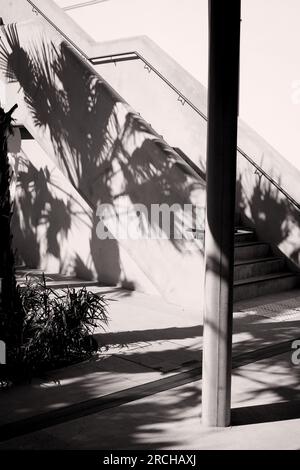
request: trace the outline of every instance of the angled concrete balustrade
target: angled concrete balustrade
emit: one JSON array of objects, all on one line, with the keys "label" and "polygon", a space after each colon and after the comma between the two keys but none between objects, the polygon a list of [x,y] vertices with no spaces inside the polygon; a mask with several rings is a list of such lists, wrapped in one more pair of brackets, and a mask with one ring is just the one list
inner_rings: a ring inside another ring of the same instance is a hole
[{"label": "angled concrete balustrade", "polygon": [[[23,142],[22,146],[31,163],[22,168],[22,181],[18,186],[17,206],[22,221],[16,220],[19,247],[26,246],[28,262],[46,270],[57,270],[68,274],[72,271],[85,278],[98,278],[101,282],[117,284],[164,296],[172,302],[193,304],[202,299],[203,240],[121,240],[116,237],[100,241],[96,236],[98,202],[114,205],[113,216],[106,223],[113,236],[121,211],[136,204],[171,203],[205,205],[204,183],[171,147],[179,147],[188,158],[205,172],[206,139],[206,121],[186,104],[182,106],[173,91],[150,73],[146,89],[143,65],[140,60],[99,66],[94,70],[84,58],[112,55],[136,50],[201,111],[206,115],[206,89],[148,37],[129,38],[97,44],[52,1],[38,0],[38,9],[51,21],[53,27],[25,0],[12,0],[0,13],[6,25],[16,23],[15,27],[3,26],[4,50],[1,66],[6,85],[4,91],[7,108],[17,101],[19,105],[17,118],[35,138],[35,143]],[[282,267],[282,254],[288,257],[291,269],[297,271],[300,261],[300,219],[298,209],[238,152],[237,212],[241,214],[242,224],[255,230],[257,238],[275,255],[268,263],[270,274]],[[239,147],[296,200],[300,202],[299,172],[245,123],[239,121]],[[249,273],[254,275],[261,271],[253,256],[265,259],[266,253],[244,247],[244,266],[237,269],[237,283]],[[57,28],[76,45],[85,57],[77,54]],[[148,122],[143,120],[120,95],[132,104]],[[9,75],[10,66],[18,76],[15,82]],[[59,221],[53,227],[54,209]],[[45,203],[36,204],[43,196]],[[28,213],[33,214],[28,223]],[[27,225],[24,216],[27,210]]]},{"label": "angled concrete balustrade", "polygon": [[[155,222],[144,221],[151,233],[150,239],[139,237],[135,205],[140,204],[150,210],[152,204],[179,205],[176,226],[181,231],[181,211],[188,204],[204,208],[205,185],[185,162],[82,58],[68,46],[58,33],[38,19],[2,27],[1,72],[7,83],[7,103],[17,101],[19,106],[17,117],[44,151],[26,152],[28,159],[19,170],[15,216],[19,243],[28,251],[26,263],[52,271],[56,259],[56,270],[69,273],[72,268],[77,276],[96,278],[107,284],[118,284],[163,296],[177,303],[185,302],[201,298],[198,287],[201,282],[203,250],[203,241],[192,235],[168,239]],[[134,233],[131,239],[119,238],[115,230],[124,210],[132,211]],[[100,222],[97,210],[99,204],[111,205],[112,213],[107,215],[104,221],[110,235],[100,240],[97,228]],[[181,290],[183,280],[192,275],[189,289]],[[195,224],[195,216],[191,213],[190,228]],[[205,219],[202,210],[202,226]]]}]

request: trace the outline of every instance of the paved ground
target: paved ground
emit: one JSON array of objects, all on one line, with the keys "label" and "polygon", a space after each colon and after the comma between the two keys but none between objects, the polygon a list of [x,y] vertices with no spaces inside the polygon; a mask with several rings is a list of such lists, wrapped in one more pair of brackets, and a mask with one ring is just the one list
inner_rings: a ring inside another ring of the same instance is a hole
[{"label": "paved ground", "polygon": [[104,293],[109,300],[110,325],[108,333],[97,332],[97,337],[102,346],[102,353],[93,360],[52,372],[30,384],[1,392],[0,417],[0,449],[169,449],[192,448],[207,449],[238,448],[257,449],[300,448],[300,366],[292,366],[290,341],[299,337],[300,303],[300,290],[257,299],[250,302],[241,302],[235,305],[233,346],[234,362],[232,389],[232,427],[224,430],[204,429],[201,424],[201,365],[202,319],[197,310],[186,309],[164,302],[158,298],[114,288],[91,287],[91,289]]}]

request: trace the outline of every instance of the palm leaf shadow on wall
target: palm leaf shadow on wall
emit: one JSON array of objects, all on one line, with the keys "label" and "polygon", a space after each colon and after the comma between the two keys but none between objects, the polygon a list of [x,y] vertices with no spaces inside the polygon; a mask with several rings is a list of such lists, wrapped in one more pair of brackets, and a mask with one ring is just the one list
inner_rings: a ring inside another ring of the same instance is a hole
[{"label": "palm leaf shadow on wall", "polygon": [[[299,266],[300,262],[300,212],[287,198],[282,195],[278,189],[262,176],[258,177],[255,185],[250,194],[244,189],[250,186],[247,180],[247,173],[239,177],[237,181],[237,193],[236,197],[238,209],[244,216],[244,223],[254,228],[260,237],[262,234],[264,240],[269,242],[276,247],[280,247],[281,243],[288,243],[290,247],[289,252],[289,258]],[[280,177],[277,184],[281,185]]]},{"label": "palm leaf shadow on wall", "polygon": [[[19,83],[24,95],[24,101],[29,109],[35,126],[48,133],[57,162],[72,184],[94,211],[99,203],[115,204],[119,197],[127,196],[131,203],[144,204],[150,212],[150,205],[154,203],[178,204],[191,204],[191,193],[198,187],[203,188],[203,182],[183,171],[178,164],[178,157],[174,151],[159,139],[151,127],[122,100],[87,64],[83,63],[81,58],[64,43],[58,47],[51,43],[32,44],[26,50],[21,46],[16,25],[9,25],[5,32],[6,44],[2,42],[0,46],[0,68],[5,74],[8,81]],[[108,262],[111,273],[109,283],[116,283],[120,280],[122,271],[119,253],[119,241],[114,239],[99,240],[95,230],[98,220],[95,214],[92,223],[94,227],[90,241],[90,252],[100,280],[105,274]],[[184,238],[170,240],[177,250],[184,252],[186,247]],[[50,243],[53,254],[60,256],[54,235]],[[66,229],[63,224],[56,227],[55,233]],[[68,221],[68,208],[60,207],[60,212],[65,210]],[[48,176],[44,171],[46,186]]]}]

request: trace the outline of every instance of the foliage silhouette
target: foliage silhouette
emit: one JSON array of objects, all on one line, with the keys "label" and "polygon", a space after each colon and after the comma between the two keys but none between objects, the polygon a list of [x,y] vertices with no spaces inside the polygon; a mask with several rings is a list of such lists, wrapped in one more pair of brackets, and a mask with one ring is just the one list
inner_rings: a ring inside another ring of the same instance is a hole
[{"label": "foliage silhouette", "polygon": [[11,127],[12,121],[12,114],[16,106],[14,106],[7,114],[1,106],[0,111],[0,221],[1,225],[0,236],[0,278],[1,282],[0,297],[0,339],[5,342],[6,350],[6,364],[1,366],[1,374],[6,371],[7,365],[18,357],[22,333],[23,312],[19,295],[19,290],[16,283],[15,270],[15,262],[12,244],[11,226],[12,206],[10,191],[11,171],[8,159],[7,146],[7,140],[9,133],[13,131]]},{"label": "foliage silhouette", "polygon": [[44,274],[42,280],[28,277],[20,290],[20,295],[25,315],[22,332],[21,357],[21,365],[24,376],[44,372],[49,369],[63,365],[89,357],[98,347],[92,336],[95,328],[104,328],[108,323],[108,318],[106,310],[106,303],[105,298],[88,291],[84,287],[77,290],[68,288],[58,292],[47,286]]},{"label": "foliage silhouette", "polygon": [[[170,204],[179,202],[181,207],[192,202],[191,194],[194,190],[204,188],[204,183],[195,175],[183,170],[178,164],[181,160],[174,150],[167,146],[141,117],[137,114],[86,64],[64,42],[57,46],[52,43],[32,44],[26,50],[21,46],[16,25],[9,25],[6,29],[6,44],[0,44],[0,67],[5,73],[8,80],[18,82],[23,90],[25,102],[30,110],[35,125],[49,134],[56,159],[71,183],[88,204],[95,211],[99,203],[111,204],[118,218],[117,202],[121,198],[127,198],[129,204],[140,203],[149,207],[152,203]],[[98,240],[94,230],[90,240],[90,249],[99,279],[103,278],[106,263],[112,260],[112,273],[109,282],[118,283],[122,274],[118,240]],[[184,236],[182,240],[171,238],[170,242],[181,252],[186,249]],[[90,220],[94,227],[98,220],[94,217]],[[144,261],[137,256],[135,260],[139,265]],[[177,225],[177,230],[181,230],[181,226]]]},{"label": "foliage silhouette", "polygon": [[[243,220],[245,224],[254,228],[259,238],[263,237],[264,240],[270,242],[275,249],[280,249],[280,244],[284,242],[292,245],[292,249],[290,250],[289,257],[296,265],[300,266],[300,245],[299,241],[300,219],[300,212],[287,198],[283,197],[279,191],[267,180],[263,177],[258,177],[255,185],[250,193],[247,193],[247,181],[242,182],[242,175],[237,182],[237,206],[238,210],[242,215]],[[297,233],[298,237],[294,235]]]}]

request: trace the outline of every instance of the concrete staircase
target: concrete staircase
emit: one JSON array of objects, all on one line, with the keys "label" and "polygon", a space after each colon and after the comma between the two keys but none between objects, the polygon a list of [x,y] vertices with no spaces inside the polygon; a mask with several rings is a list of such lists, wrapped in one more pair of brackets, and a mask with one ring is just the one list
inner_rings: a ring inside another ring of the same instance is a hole
[{"label": "concrete staircase", "polygon": [[[241,227],[236,231],[235,270],[235,301],[291,289],[299,284],[299,275],[289,269],[285,258],[274,253],[268,242],[258,241],[253,231]],[[27,126],[33,125],[31,131],[41,146],[52,155],[54,161],[56,156],[52,148],[53,144],[47,132],[36,132],[28,111],[27,118]],[[35,37],[42,36],[38,29],[41,27],[37,25],[29,30],[30,24],[21,22],[20,31],[24,27],[22,48],[29,47],[32,41],[31,34],[35,33]],[[60,47],[64,40],[53,28],[43,25],[43,37]],[[68,74],[83,73],[87,72],[85,61],[80,65],[75,53],[68,69]],[[69,285],[82,285],[82,280],[63,277],[62,279],[54,278],[48,281],[53,283],[51,287]],[[185,166],[196,172],[202,180],[205,180],[205,175],[203,170],[199,168],[178,149],[176,150],[185,162]],[[6,2],[11,3],[4,21],[8,24],[18,20],[22,16],[19,12],[16,20],[14,2]],[[120,99],[112,91],[108,87],[111,104]],[[22,139],[33,138],[25,129],[21,128]],[[95,50],[86,41],[86,46],[79,46],[83,50]],[[243,136],[254,135],[249,131],[242,128]],[[261,140],[255,135],[256,140],[262,148],[266,148]],[[30,84],[24,78],[29,90],[33,89]],[[196,84],[194,88],[200,91],[200,84]],[[87,135],[83,128],[82,137]],[[78,128],[81,132],[81,121]],[[124,101],[124,111],[127,105]],[[74,24],[69,30],[73,31]],[[36,99],[35,93],[31,98]],[[61,19],[66,26],[65,19]],[[206,94],[203,88],[203,97]],[[55,12],[56,19],[55,24],[58,19]],[[149,127],[147,132],[151,132]],[[272,159],[274,154],[272,149]]]},{"label": "concrete staircase", "polygon": [[300,274],[291,271],[287,265],[285,257],[276,255],[273,251],[269,243],[258,241],[254,231],[241,227],[237,227],[235,237],[235,257],[234,280],[234,301],[242,300],[292,289],[300,285]]},{"label": "concrete staircase", "polygon": [[[285,257],[274,253],[269,243],[264,241],[259,241],[256,236],[255,231],[244,227],[241,222],[239,213],[236,213],[235,218],[236,231],[235,236],[235,257],[234,280],[234,301],[244,300],[269,294],[286,291],[294,288],[300,285],[300,273],[291,271],[287,264]],[[179,154],[186,164],[195,171],[204,183],[206,179],[205,172],[194,164],[191,160],[180,148],[174,147],[174,150]]]},{"label": "concrete staircase", "polygon": [[[291,270],[284,255],[275,254],[271,246],[268,242],[258,240],[254,230],[243,226],[240,219],[238,212],[235,217],[235,256],[234,279],[234,301],[246,300],[252,298],[279,292],[287,291],[300,286],[300,273]],[[59,274],[51,274],[45,273],[47,286],[56,289],[70,287],[90,287],[100,285],[97,281],[89,281]],[[191,169],[197,173],[201,180],[205,182],[205,173],[195,165],[191,164],[191,160],[179,149],[175,148],[176,152],[182,157],[183,161],[182,169],[186,172]],[[24,282],[26,275],[38,277],[42,279],[42,271],[37,269],[29,269],[24,266],[18,266],[16,274],[18,283]],[[21,126],[20,130],[23,139],[32,139],[33,137],[29,134]]]},{"label": "concrete staircase", "polygon": [[[246,300],[264,295],[286,291],[300,286],[300,273],[293,272],[289,269],[285,258],[274,254],[269,243],[258,241],[254,231],[250,229],[242,227],[236,227],[235,240],[234,294],[234,301]],[[65,275],[45,273],[45,277],[47,286],[56,289],[86,287],[101,286],[97,281],[89,281]],[[17,282],[21,285],[25,280],[27,275],[36,277],[42,281],[42,271],[37,269],[30,269],[23,266],[18,266],[16,270]]]}]

